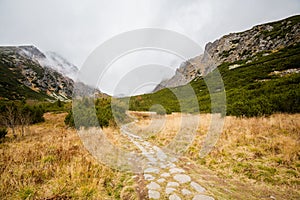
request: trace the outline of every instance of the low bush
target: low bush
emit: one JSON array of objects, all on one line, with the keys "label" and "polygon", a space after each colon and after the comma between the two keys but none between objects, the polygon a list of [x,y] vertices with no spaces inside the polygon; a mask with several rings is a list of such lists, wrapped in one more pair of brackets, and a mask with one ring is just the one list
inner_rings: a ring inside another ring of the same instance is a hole
[{"label": "low bush", "polygon": [[4,138],[8,132],[6,128],[0,128],[0,139]]},{"label": "low bush", "polygon": [[16,130],[17,126],[21,128],[21,134],[22,136],[25,132],[25,127],[31,124],[39,123],[44,121],[43,113],[45,112],[41,105],[32,105],[32,106],[27,104],[23,101],[1,101],[0,104],[0,126],[3,127],[9,128],[12,130],[12,134],[15,136],[17,135]]},{"label": "low bush", "polygon": [[110,98],[99,98],[95,102],[93,98],[84,98],[81,100],[74,100],[73,110],[69,111],[69,112],[65,119],[65,124],[71,127],[77,127],[75,128],[84,127],[90,127],[95,126],[106,127],[111,125],[115,126],[118,123],[124,122],[128,120],[126,113],[125,104],[118,100]]}]

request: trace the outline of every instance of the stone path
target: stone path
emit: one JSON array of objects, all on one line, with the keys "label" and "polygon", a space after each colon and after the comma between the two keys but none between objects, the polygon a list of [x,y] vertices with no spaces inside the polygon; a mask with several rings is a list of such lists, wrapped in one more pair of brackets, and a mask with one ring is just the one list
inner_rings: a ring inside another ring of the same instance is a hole
[{"label": "stone path", "polygon": [[214,200],[214,198],[206,194],[205,188],[191,178],[185,170],[177,166],[176,163],[177,159],[173,157],[167,155],[158,147],[146,141],[140,137],[131,133],[127,130],[126,125],[121,128],[122,134],[126,136],[129,140],[141,150],[142,154],[146,159],[146,164],[143,169],[144,174],[144,178],[147,182],[147,186],[149,199],[165,199],[166,196],[170,200],[183,200],[187,199],[196,200]]}]

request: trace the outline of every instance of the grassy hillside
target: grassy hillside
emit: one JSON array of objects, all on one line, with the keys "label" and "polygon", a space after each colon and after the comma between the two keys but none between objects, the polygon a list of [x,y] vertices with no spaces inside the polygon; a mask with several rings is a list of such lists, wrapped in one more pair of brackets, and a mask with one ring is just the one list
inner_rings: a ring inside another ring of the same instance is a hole
[{"label": "grassy hillside", "polygon": [[[300,75],[299,71],[300,61],[300,44],[294,45],[276,52],[262,52],[248,59],[232,63],[224,63],[217,67],[223,79],[226,92],[227,106],[227,114],[238,116],[255,116],[268,115],[277,112],[295,113],[300,112]],[[154,93],[131,97],[130,102],[130,109],[143,111],[148,110],[155,104],[161,104],[165,109],[167,113],[182,111],[185,112],[195,112],[195,105],[190,103],[193,96],[187,91],[188,85],[171,89],[184,96],[183,103],[186,108],[183,109],[179,107],[179,101],[170,89],[164,89]],[[203,77],[198,77],[189,83],[196,94],[201,112],[211,112],[211,95],[219,96],[218,86],[212,86],[210,95],[208,89]],[[204,78],[207,81],[213,82],[213,77],[215,70]]]}]

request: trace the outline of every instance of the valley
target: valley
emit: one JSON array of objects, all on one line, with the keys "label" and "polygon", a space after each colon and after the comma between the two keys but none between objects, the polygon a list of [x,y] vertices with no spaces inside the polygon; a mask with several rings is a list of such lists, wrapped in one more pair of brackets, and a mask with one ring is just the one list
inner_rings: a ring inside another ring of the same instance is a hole
[{"label": "valley", "polygon": [[300,43],[300,15],[295,15],[288,18],[255,26],[242,32],[227,34],[212,42],[206,44],[204,53],[181,63],[174,76],[158,84],[152,92],[133,96],[114,97],[102,92],[100,88],[95,88],[75,78],[80,69],[56,52],[43,52],[34,45],[0,46],[0,199],[37,199],[52,200],[75,199],[93,199],[97,200],[116,199],[132,200],[139,199],[199,200],[260,199],[300,199]]},{"label": "valley", "polygon": [[[5,199],[130,199],[147,198],[148,194],[147,185],[162,178],[169,182],[178,182],[172,177],[167,177],[168,168],[162,168],[162,172],[152,174],[150,166],[147,173],[136,174],[114,170],[98,162],[85,148],[75,130],[67,127],[64,123],[65,113],[46,113],[44,122],[29,127],[26,135],[13,138],[10,132],[6,138],[1,141],[0,148],[1,158],[0,163],[1,175],[0,198]],[[201,116],[202,120],[194,141],[183,156],[170,162],[174,170],[181,170],[202,188],[202,194],[211,196],[215,199],[299,199],[299,159],[297,159],[300,124],[299,123],[299,115],[276,114],[269,117],[243,119],[232,117],[227,117],[224,129],[216,146],[207,157],[199,159],[198,154],[209,123],[210,115]],[[177,132],[180,115],[176,114],[167,117],[166,126],[157,134],[145,140],[147,144],[163,148]],[[138,147],[133,149],[129,138],[123,136],[119,129],[104,128],[104,133],[110,141],[128,151],[139,151]],[[146,131],[149,124],[149,118],[140,118],[136,126]],[[177,195],[182,195],[181,191],[187,183],[183,183],[177,190]],[[165,188],[159,188],[159,192],[164,196]],[[165,182],[161,182],[161,187],[168,184]],[[185,189],[192,191],[194,187]],[[159,148],[153,148],[154,153]]]}]

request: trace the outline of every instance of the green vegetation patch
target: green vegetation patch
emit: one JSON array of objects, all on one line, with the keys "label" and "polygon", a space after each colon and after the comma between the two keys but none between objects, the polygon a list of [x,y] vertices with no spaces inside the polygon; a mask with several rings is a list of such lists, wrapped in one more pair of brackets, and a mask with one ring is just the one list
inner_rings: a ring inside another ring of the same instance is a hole
[{"label": "green vegetation patch", "polygon": [[[275,53],[263,56],[267,52],[260,53],[246,60],[239,61],[232,63],[224,63],[217,67],[223,79],[226,93],[227,105],[227,115],[242,116],[248,116],[246,117],[269,115],[276,112],[291,113],[296,113],[300,112],[300,73],[289,74],[285,76],[272,75],[271,73],[275,71],[281,71],[289,69],[298,69],[300,65],[300,44],[297,44],[283,49]],[[217,96],[220,89],[217,83],[210,82],[210,93],[206,84],[216,71],[213,71],[204,78],[199,76],[187,85],[170,89],[166,88],[154,93],[136,96],[130,98],[130,110],[144,111],[148,111],[153,105],[158,104],[162,105],[167,114],[180,111],[192,113],[197,112],[196,105],[189,103],[193,97],[193,94],[183,92],[188,91],[187,87],[192,87],[197,97],[200,111],[206,113],[211,112],[211,98]],[[175,91],[184,95],[185,109],[180,108],[181,102],[176,98]],[[239,68],[229,70],[229,65],[240,64]],[[251,59],[253,62],[246,62]]]}]

